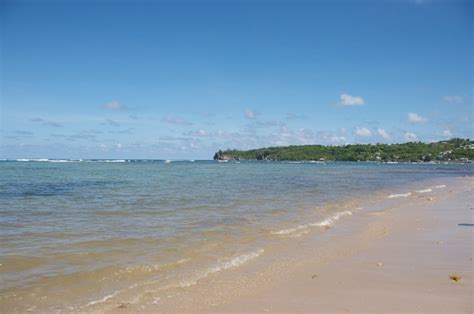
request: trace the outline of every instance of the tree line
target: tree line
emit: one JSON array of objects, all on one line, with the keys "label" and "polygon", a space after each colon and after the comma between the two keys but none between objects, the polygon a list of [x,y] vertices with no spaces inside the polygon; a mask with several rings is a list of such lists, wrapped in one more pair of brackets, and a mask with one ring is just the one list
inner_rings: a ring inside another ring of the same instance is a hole
[{"label": "tree line", "polygon": [[356,144],[340,146],[308,145],[263,148],[248,150],[238,150],[234,149],[220,150],[214,154],[214,160],[278,160],[299,161],[322,160],[347,161],[408,161],[413,162],[422,161],[426,162],[435,161],[470,161],[474,160],[474,142],[468,139],[453,138],[449,140],[430,143],[412,142],[397,144]]}]

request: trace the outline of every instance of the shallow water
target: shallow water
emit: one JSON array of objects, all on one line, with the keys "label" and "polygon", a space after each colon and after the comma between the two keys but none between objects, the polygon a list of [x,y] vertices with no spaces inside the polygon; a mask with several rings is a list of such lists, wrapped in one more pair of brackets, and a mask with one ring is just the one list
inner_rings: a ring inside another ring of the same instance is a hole
[{"label": "shallow water", "polygon": [[314,163],[260,162],[160,161],[68,161],[54,162],[42,161],[0,161],[0,168],[0,304],[0,308],[19,311],[82,310],[110,300],[123,293],[139,293],[141,287],[151,286],[158,291],[195,285],[199,279],[243,264],[264,254],[267,245],[283,238],[304,235],[309,229],[327,227],[358,209],[358,203],[382,191],[393,190],[394,200],[407,193],[429,193],[429,191],[404,191],[403,187],[420,180],[473,175],[472,164],[444,164]]}]

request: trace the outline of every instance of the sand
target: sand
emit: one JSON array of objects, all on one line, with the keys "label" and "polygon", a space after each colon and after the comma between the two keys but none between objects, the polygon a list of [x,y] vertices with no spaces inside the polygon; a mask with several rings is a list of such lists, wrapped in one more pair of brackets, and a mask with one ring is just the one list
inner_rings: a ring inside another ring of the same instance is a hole
[{"label": "sand", "polygon": [[400,208],[363,215],[334,228],[349,228],[352,233],[335,235],[331,246],[321,248],[318,256],[318,248],[313,251],[304,246],[308,253],[308,259],[279,278],[261,287],[253,287],[230,302],[209,308],[203,312],[295,312],[318,313],[338,312],[379,313],[404,312],[429,313],[437,312],[450,313],[473,313],[473,272],[474,224],[473,220],[474,208],[474,184],[471,178],[458,178],[442,191],[421,196]]},{"label": "sand", "polygon": [[[434,313],[473,313],[473,284],[474,178],[446,178],[416,182],[412,186],[400,187],[400,191],[382,191],[375,196],[368,197],[362,208],[358,211],[355,203],[352,215],[345,215],[329,228],[317,227],[311,229],[300,237],[289,237],[275,241],[275,245],[265,247],[264,253],[240,266],[211,274],[191,286],[169,293],[149,292],[136,302],[117,304],[113,307],[94,309],[100,312],[125,313],[147,312],[174,313],[264,313],[269,312],[292,313]],[[411,196],[395,198],[387,196],[409,192]]]}]

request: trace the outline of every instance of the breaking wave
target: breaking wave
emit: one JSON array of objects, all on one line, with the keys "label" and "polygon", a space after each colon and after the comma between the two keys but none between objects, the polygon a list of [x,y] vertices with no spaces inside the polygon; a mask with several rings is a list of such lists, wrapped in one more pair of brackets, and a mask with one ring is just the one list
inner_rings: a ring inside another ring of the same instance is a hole
[{"label": "breaking wave", "polygon": [[348,210],[343,210],[345,211],[338,212],[331,216],[320,221],[297,226],[293,228],[284,229],[277,231],[272,231],[271,234],[278,235],[286,235],[293,234],[296,232],[302,232],[311,227],[327,227],[332,225],[338,220],[342,217],[346,215],[352,215],[352,212]]},{"label": "breaking wave", "polygon": [[181,281],[180,286],[184,288],[194,285],[200,280],[206,277],[211,274],[219,272],[227,269],[236,268],[244,264],[249,261],[258,257],[264,253],[264,249],[260,249],[255,251],[230,258],[225,259],[213,266],[204,271],[193,278],[188,280]]}]

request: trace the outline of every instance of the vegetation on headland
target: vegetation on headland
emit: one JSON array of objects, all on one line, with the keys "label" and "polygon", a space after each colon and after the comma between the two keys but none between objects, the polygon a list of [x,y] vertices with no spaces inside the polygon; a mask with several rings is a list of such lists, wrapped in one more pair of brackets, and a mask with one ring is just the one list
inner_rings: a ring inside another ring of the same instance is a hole
[{"label": "vegetation on headland", "polygon": [[241,150],[229,149],[224,151],[220,150],[214,154],[214,160],[280,160],[303,161],[319,160],[350,161],[407,161],[412,162],[449,161],[466,162],[474,160],[474,140],[455,138],[450,140],[429,143],[415,142],[411,142],[399,144],[358,144],[339,146],[307,145],[263,148],[248,150]]}]

